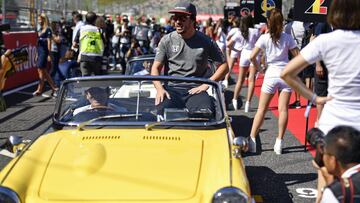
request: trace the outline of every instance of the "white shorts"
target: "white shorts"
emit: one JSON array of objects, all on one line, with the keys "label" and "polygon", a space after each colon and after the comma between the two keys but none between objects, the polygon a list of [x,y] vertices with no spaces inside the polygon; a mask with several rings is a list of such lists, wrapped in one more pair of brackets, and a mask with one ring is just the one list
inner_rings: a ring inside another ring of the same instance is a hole
[{"label": "white shorts", "polygon": [[240,57],[241,52],[236,51],[232,50],[231,49],[230,57],[232,58],[236,58],[236,59]]},{"label": "white shorts", "polygon": [[280,78],[280,74],[283,69],[284,68],[274,67],[269,67],[266,71],[264,79],[262,86],[261,91],[270,94],[275,94],[275,93],[277,90],[291,93],[293,91],[292,90],[285,82],[285,81]]},{"label": "white shorts", "polygon": [[[253,65],[250,60],[250,56],[252,52],[252,50],[243,49],[241,53],[240,62],[240,67],[250,67],[248,66]],[[257,60],[258,62],[260,61],[260,57],[258,54]]]}]

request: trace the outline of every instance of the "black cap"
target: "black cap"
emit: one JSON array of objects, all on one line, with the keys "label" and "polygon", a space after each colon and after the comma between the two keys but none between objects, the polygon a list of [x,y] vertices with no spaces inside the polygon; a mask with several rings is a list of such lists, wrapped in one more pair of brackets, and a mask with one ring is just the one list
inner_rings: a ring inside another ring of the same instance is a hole
[{"label": "black cap", "polygon": [[186,2],[180,2],[176,4],[174,8],[169,11],[169,13],[179,13],[183,14],[192,15],[196,16],[197,14],[196,7],[192,3]]}]

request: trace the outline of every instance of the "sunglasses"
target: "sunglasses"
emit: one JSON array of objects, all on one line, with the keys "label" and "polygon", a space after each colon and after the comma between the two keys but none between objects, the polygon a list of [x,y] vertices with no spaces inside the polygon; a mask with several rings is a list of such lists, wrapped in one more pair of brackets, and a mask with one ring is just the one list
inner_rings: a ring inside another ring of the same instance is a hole
[{"label": "sunglasses", "polygon": [[182,22],[184,22],[191,17],[187,15],[174,15],[173,18],[174,21],[178,21],[178,20]]}]

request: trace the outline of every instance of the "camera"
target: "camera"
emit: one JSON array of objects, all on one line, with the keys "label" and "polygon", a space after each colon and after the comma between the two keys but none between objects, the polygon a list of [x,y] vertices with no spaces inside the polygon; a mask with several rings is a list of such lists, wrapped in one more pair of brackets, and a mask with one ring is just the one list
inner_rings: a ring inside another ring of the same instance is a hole
[{"label": "camera", "polygon": [[12,50],[12,54],[14,58],[13,60],[13,64],[14,63],[17,65],[21,64],[27,61],[28,61],[28,55],[27,46],[21,46],[23,47],[16,48]]},{"label": "camera", "polygon": [[315,148],[316,152],[314,160],[316,164],[320,167],[323,167],[324,165],[323,159],[324,149],[324,143],[325,145],[324,139],[325,135],[324,134],[320,129],[316,128],[312,128],[307,132],[306,137],[310,145],[314,148]]}]

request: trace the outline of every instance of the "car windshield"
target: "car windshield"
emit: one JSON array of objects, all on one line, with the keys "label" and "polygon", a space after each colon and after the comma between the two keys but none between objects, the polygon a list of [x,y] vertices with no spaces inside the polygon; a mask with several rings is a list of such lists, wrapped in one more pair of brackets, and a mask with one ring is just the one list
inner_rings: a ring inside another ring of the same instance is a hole
[{"label": "car windshield", "polygon": [[[215,82],[207,80],[193,79],[185,79],[177,80],[171,77],[133,76],[104,76],[100,77],[76,78],[64,82],[60,92],[54,116],[54,121],[65,126],[76,126],[86,124],[86,126],[94,125],[109,126],[144,126],[150,123],[157,123],[156,126],[168,125],[175,126],[207,126],[216,125],[222,122],[224,118],[224,108],[222,92],[219,85]],[[211,103],[214,109],[192,108],[186,103],[187,97],[183,97],[184,101],[180,101],[177,97],[171,98],[176,104],[161,108],[155,105],[156,90],[151,82],[155,79],[163,84],[167,88],[178,88],[182,91],[204,84],[209,86],[208,90],[204,93]]]}]

